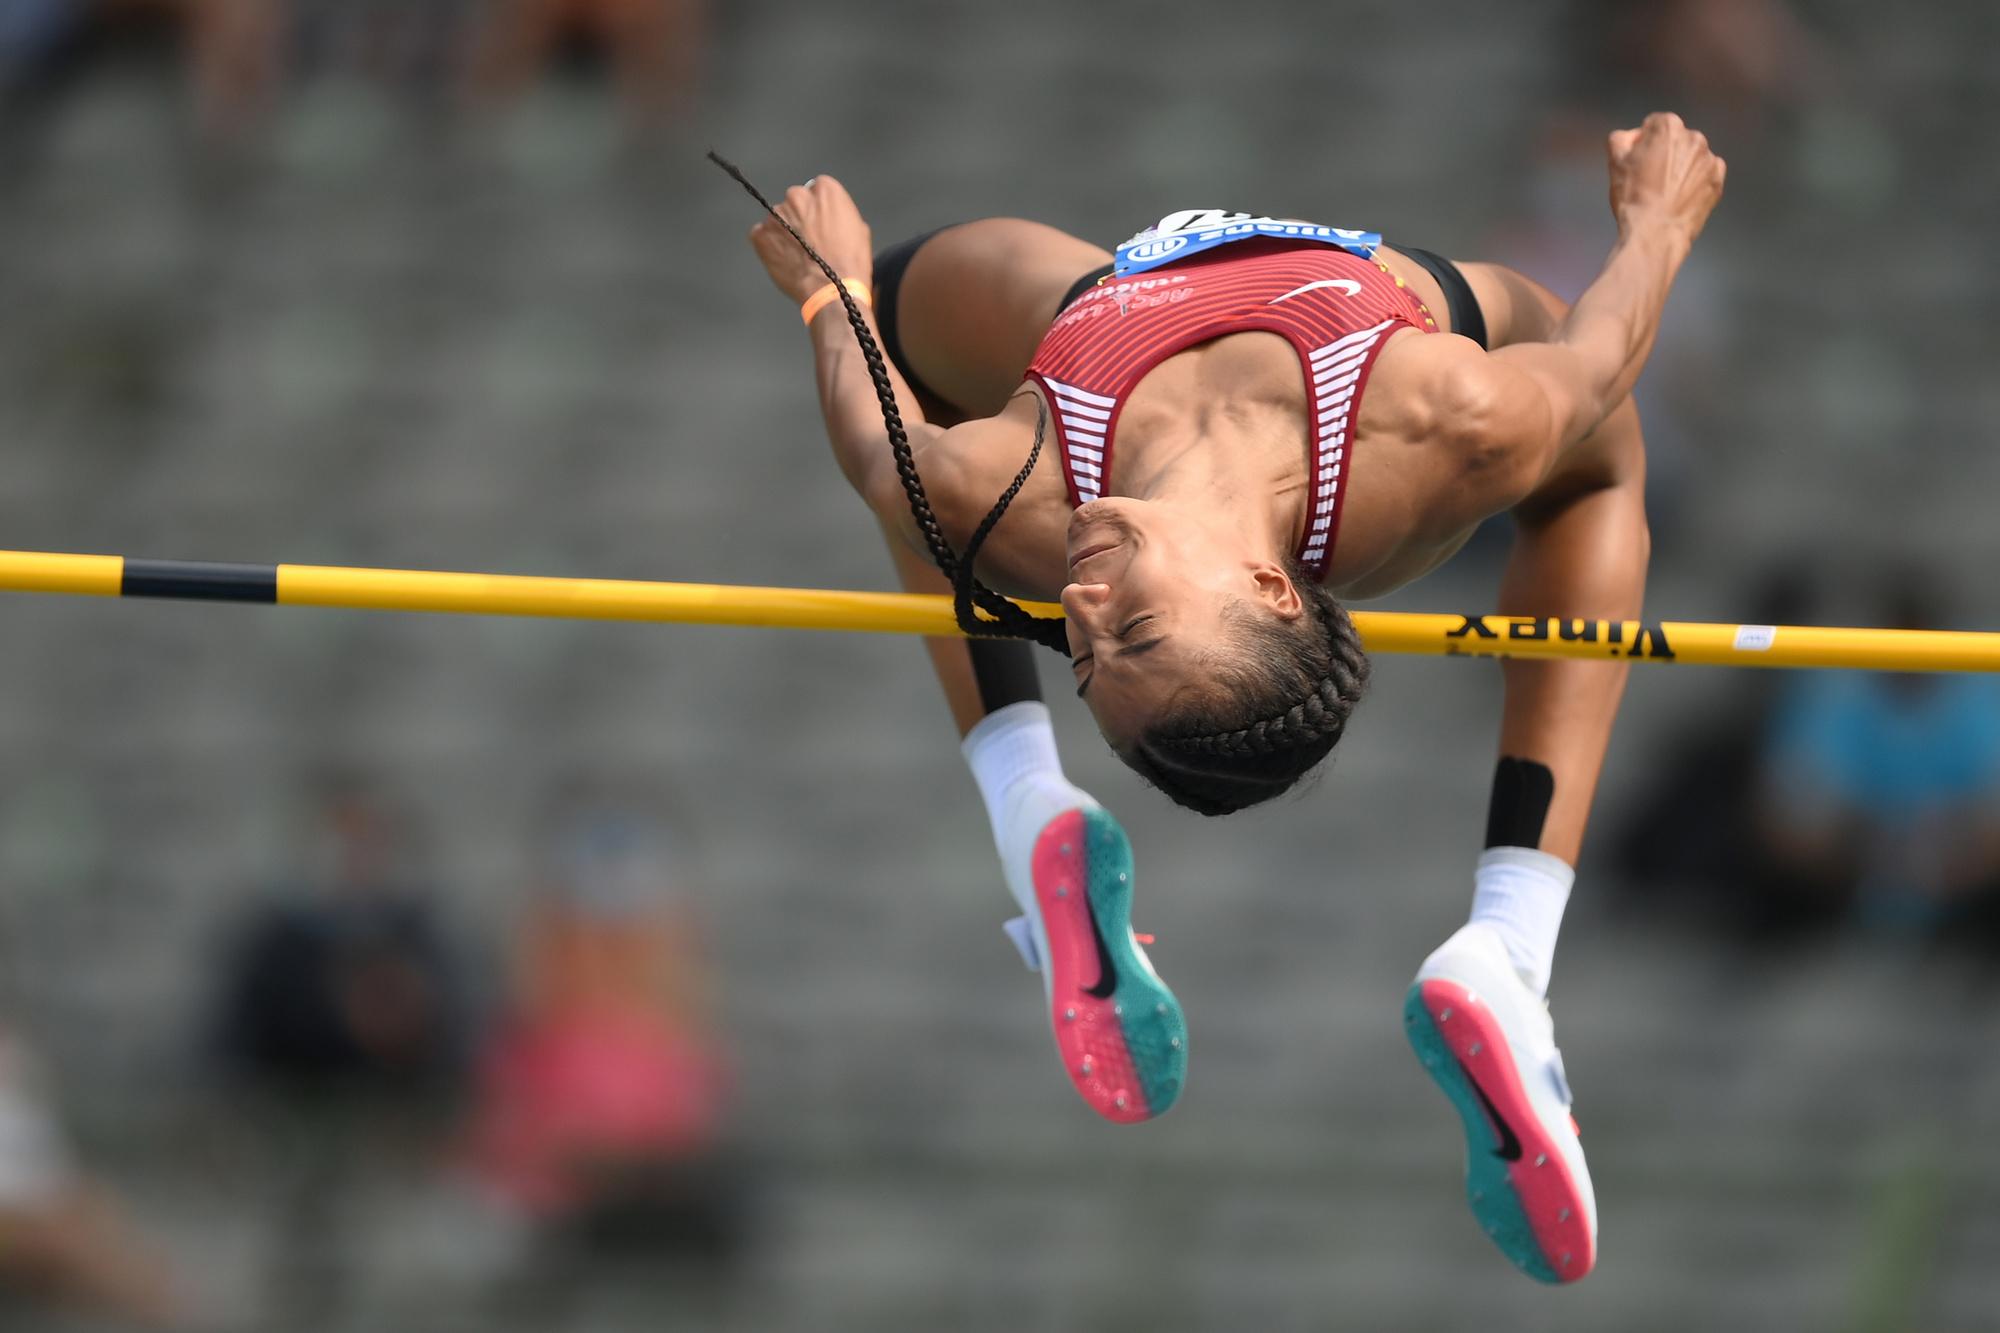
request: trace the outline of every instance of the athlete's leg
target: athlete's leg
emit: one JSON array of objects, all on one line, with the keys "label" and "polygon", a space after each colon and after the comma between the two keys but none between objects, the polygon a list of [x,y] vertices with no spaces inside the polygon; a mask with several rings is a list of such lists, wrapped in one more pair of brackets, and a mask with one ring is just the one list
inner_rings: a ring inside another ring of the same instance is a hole
[{"label": "athlete's leg", "polygon": [[[1482,1226],[1518,1268],[1546,1281],[1572,1281],[1589,1273],[1595,1258],[1596,1208],[1585,1157],[1570,1113],[1571,1095],[1543,999],[1578,854],[1628,667],[1622,662],[1504,662],[1504,712],[1486,850],[1477,867],[1470,921],[1424,963],[1405,1003],[1407,1030],[1421,1060],[1460,1112],[1468,1139],[1468,1199]],[[1623,620],[1638,618],[1646,564],[1643,462],[1636,415],[1628,399],[1600,429],[1599,453],[1607,471],[1598,483],[1518,515],[1516,544],[1503,579],[1499,610],[1507,614]]]},{"label": "athlete's leg", "polygon": [[1506,266],[1490,263],[1460,261],[1455,265],[1464,277],[1477,300],[1489,332],[1488,348],[1496,348],[1526,342],[1546,341],[1567,315],[1567,304],[1541,284]]},{"label": "athlete's leg", "polygon": [[1470,336],[1490,350],[1516,343],[1545,340],[1566,314],[1566,308],[1556,295],[1515,271],[1498,264],[1457,261],[1406,244],[1400,247],[1385,246],[1378,256],[1432,310],[1448,331]]},{"label": "athlete's leg", "polygon": [[[1569,448],[1542,492],[1514,511],[1519,536],[1502,585],[1501,613],[1628,619],[1639,615],[1648,550],[1643,500],[1644,447],[1636,410],[1628,397],[1591,434]],[[1573,865],[1580,847],[1627,669],[1621,664],[1512,661],[1504,664],[1507,700],[1488,846],[1529,846]],[[1567,315],[1566,303],[1535,281],[1499,264],[1455,262],[1407,247],[1384,258],[1455,331],[1478,336],[1489,349],[1549,339]],[[1530,970],[1545,984],[1547,959]],[[1553,951],[1553,921],[1545,950]]]},{"label": "athlete's leg", "polygon": [[911,370],[930,391],[971,417],[996,414],[1021,382],[1027,364],[1065,297],[1081,276],[1109,262],[1109,252],[1043,224],[1019,219],[989,219],[946,228],[926,239],[910,258],[895,294],[898,341]]},{"label": "athlete's leg", "polygon": [[[1516,509],[1517,541],[1504,575],[1499,608],[1502,613],[1635,620],[1640,614],[1649,549],[1644,503],[1645,450],[1638,413],[1628,397],[1588,436],[1569,449],[1542,493]],[[1554,779],[1544,820],[1519,840],[1572,864],[1578,856],[1628,668],[1623,664],[1513,661],[1504,664],[1507,691],[1500,753],[1544,765]],[[1567,304],[1536,282],[1500,265],[1473,263],[1460,266],[1487,316],[1494,347],[1548,339],[1567,315]]]},{"label": "athlete's leg", "polygon": [[[1041,703],[1032,647],[1019,641],[934,639],[926,643],[963,737],[962,749],[986,805],[1005,879],[1023,914],[1007,927],[1030,964],[1042,972],[1052,1030],[1072,1084],[1096,1112],[1118,1121],[1144,1120],[1172,1106],[1186,1075],[1185,1027],[1178,1001],[1159,980],[1130,926],[1132,851],[1116,819],[1061,772],[1048,712]],[[876,257],[876,314],[884,347],[922,403],[926,420],[941,425],[1000,410],[1067,291],[1105,255],[1038,224],[1002,220],[961,225],[883,250]],[[949,586],[927,560],[889,533],[888,540],[906,590],[950,594]]]},{"label": "athlete's leg", "polygon": [[[967,271],[972,255],[1022,254],[1030,249],[1017,238],[1024,231],[1062,236],[1036,224],[999,220],[944,227],[879,250],[874,257],[875,316],[883,350],[918,399],[926,422],[947,427],[988,412],[968,408],[964,395],[941,389],[938,380],[960,389],[965,376],[953,368],[980,354],[979,342],[948,327],[937,327],[935,285],[957,277],[962,285],[976,280],[993,293],[992,305],[1021,300],[1022,280],[998,271],[982,275]],[[928,640],[930,652],[962,735],[969,733],[982,719],[1010,705],[1041,700],[1032,646],[1017,640]],[[906,589],[951,594],[951,587],[929,565],[891,534],[888,538]],[[910,294],[912,268],[920,268],[916,294]],[[918,323],[914,331],[905,322],[913,315]]]},{"label": "athlete's leg", "polygon": [[[1498,767],[1470,922],[1425,961],[1405,1003],[1409,1036],[1423,1063],[1460,1111],[1468,1138],[1468,1198],[1482,1226],[1516,1265],[1545,1281],[1572,1281],[1590,1272],[1595,1256],[1596,1208],[1584,1154],[1570,1115],[1570,1093],[1543,999],[1577,857],[1627,671],[1625,663],[1515,662],[1504,663],[1505,697]],[[1648,552],[1643,496],[1644,452],[1636,412],[1629,399],[1558,462],[1552,481],[1516,510],[1516,539],[1502,583],[1499,610],[1508,614],[1624,620],[1639,616]],[[1567,312],[1560,301],[1537,284],[1498,266],[1467,264],[1460,269],[1479,302],[1492,347],[1548,338]]]}]

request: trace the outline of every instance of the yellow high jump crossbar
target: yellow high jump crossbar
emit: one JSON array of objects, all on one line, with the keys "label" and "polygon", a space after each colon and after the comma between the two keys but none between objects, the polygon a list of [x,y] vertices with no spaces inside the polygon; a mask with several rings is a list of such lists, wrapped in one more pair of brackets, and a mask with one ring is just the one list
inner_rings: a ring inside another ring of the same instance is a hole
[{"label": "yellow high jump crossbar", "polygon": [[[179,599],[446,613],[461,613],[958,636],[949,598],[930,595],[286,564],[266,565],[135,559],[118,556],[0,551],[0,591]],[[1355,625],[1370,652],[1443,656],[1598,659],[1772,667],[1850,668],[1904,671],[2000,671],[2000,633],[1600,620],[1538,617],[1354,611]],[[1028,603],[1037,615],[1060,615],[1059,607]]]}]

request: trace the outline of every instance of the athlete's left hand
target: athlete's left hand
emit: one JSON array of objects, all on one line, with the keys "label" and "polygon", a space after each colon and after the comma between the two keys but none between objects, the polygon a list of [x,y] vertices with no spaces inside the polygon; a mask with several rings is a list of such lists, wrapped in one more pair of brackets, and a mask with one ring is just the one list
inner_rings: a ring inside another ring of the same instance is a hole
[{"label": "athlete's left hand", "polygon": [[[803,185],[789,188],[776,210],[822,255],[840,277],[872,282],[873,253],[870,230],[846,188],[832,176],[820,175]],[[779,222],[766,215],[749,233],[749,241],[777,289],[798,305],[827,283],[826,275]]]}]

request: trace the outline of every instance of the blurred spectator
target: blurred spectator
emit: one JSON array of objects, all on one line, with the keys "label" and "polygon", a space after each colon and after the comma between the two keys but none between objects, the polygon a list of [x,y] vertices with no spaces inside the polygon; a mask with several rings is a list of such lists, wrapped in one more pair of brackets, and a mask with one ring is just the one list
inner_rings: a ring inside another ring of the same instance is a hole
[{"label": "blurred spectator", "polygon": [[662,825],[649,812],[624,804],[586,802],[567,810],[553,826],[543,888],[519,928],[517,977],[510,1010],[483,1058],[470,1143],[475,1173],[493,1196],[524,1219],[592,1240],[629,1236],[652,1248],[664,1243],[715,1257],[733,1251],[738,1231],[737,1181],[722,1154],[727,1107],[725,1058],[708,1010],[701,942]]},{"label": "blurred spectator", "polygon": [[[1921,935],[1963,929],[1984,941],[2000,909],[2000,683],[1985,675],[1803,671],[1748,674],[1737,701],[1670,755],[1638,803],[1639,816],[1616,843],[1622,876],[1657,899],[1769,943],[1842,922]],[[1889,575],[1878,621],[1900,628],[1948,628],[1933,581],[1917,570]],[[1812,623],[1810,587],[1801,571],[1778,575],[1757,608],[1768,624]]]},{"label": "blurred spectator", "polygon": [[179,15],[186,24],[199,114],[205,131],[226,137],[239,133],[273,108],[281,91],[287,30],[288,6],[281,0],[104,0],[112,7],[158,8]]},{"label": "blurred spectator", "polygon": [[87,16],[85,0],[12,0],[0,5],[0,93],[12,93],[47,76],[65,51],[80,37]]},{"label": "blurred spectator", "polygon": [[225,137],[240,132],[273,104],[281,86],[289,9],[283,0],[7,0],[0,4],[0,93],[47,90],[61,83],[65,75],[103,55],[128,50],[177,49],[185,54],[200,119],[205,129]]},{"label": "blurred spectator", "polygon": [[461,66],[478,16],[492,8],[493,0],[289,0],[295,55],[303,71],[333,70],[383,83],[421,100],[444,97]]},{"label": "blurred spectator", "polygon": [[692,110],[701,71],[707,27],[706,0],[496,0],[477,39],[473,71],[474,92],[484,99],[511,99],[560,58],[599,57],[609,62],[631,126],[642,135],[663,129]]},{"label": "blurred spectator", "polygon": [[[1856,910],[1865,924],[1911,932],[1931,932],[1986,911],[2000,892],[2000,682],[1984,674],[1807,672],[1788,682],[1770,726],[1761,817],[1766,844],[1795,866],[1851,876]],[[1891,574],[1885,592],[1888,626],[1910,629],[1948,627],[1933,580],[1914,568]]]},{"label": "blurred spectator", "polygon": [[219,1041],[230,1066],[257,1084],[280,1091],[423,1093],[448,1089],[462,1068],[470,1039],[467,1006],[456,955],[427,890],[398,878],[406,834],[401,819],[382,800],[345,780],[328,785],[319,796],[316,858],[321,863],[280,897],[259,909],[241,932],[226,962]]},{"label": "blurred spectator", "polygon": [[644,136],[669,127],[693,109],[702,68],[708,22],[706,0],[5,0],[0,5],[0,97],[51,89],[99,56],[131,49],[178,52],[188,72],[201,127],[212,137],[231,140],[251,129],[273,109],[293,77],[326,70],[389,84],[419,97],[436,97],[465,77],[478,102],[510,102],[553,66],[608,66],[631,127]]},{"label": "blurred spectator", "polygon": [[[1638,891],[1653,910],[1669,911],[1767,943],[1796,937],[1832,924],[1845,912],[1852,886],[1843,868],[1787,855],[1771,845],[1762,815],[1767,729],[1781,693],[1791,682],[1778,672],[1744,671],[1730,681],[1730,697],[1705,710],[1705,724],[1680,728],[1678,743],[1653,765],[1634,805],[1635,817],[1610,843],[1621,881]],[[1752,623],[1812,624],[1818,617],[1813,574],[1808,566],[1786,566],[1770,572],[1747,604]]]},{"label": "blurred spectator", "polygon": [[350,1315],[351,1278],[368,1241],[353,1221],[358,1190],[385,1171],[415,1186],[438,1151],[473,1041],[460,955],[429,890],[409,877],[411,829],[405,814],[350,777],[321,782],[312,797],[311,826],[299,851],[302,869],[258,906],[236,932],[222,963],[217,1045],[238,1090],[256,1095],[232,1097],[231,1105],[255,1150],[274,1154],[269,1170],[283,1184],[262,1234],[270,1328],[336,1327]]},{"label": "blurred spectator", "polygon": [[1589,1],[1571,8],[1572,57],[1564,63],[1590,85],[1577,90],[1594,103],[1628,110],[1677,109],[1740,149],[1763,135],[1773,117],[1796,112],[1838,89],[1832,52],[1785,0],[1649,0],[1645,3]]},{"label": "blurred spectator", "polygon": [[77,1171],[38,1081],[29,1053],[17,1040],[0,1030],[0,1285],[146,1328],[190,1327],[191,1311],[167,1262],[132,1232],[110,1194]]}]

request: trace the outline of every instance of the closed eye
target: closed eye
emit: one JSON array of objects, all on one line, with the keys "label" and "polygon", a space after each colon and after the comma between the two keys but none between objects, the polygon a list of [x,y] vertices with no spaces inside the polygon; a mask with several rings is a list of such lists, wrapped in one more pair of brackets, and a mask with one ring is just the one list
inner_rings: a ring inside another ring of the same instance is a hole
[{"label": "closed eye", "polygon": [[[1114,651],[1113,656],[1122,660],[1145,654],[1160,646],[1169,635],[1161,634],[1142,642],[1126,643]],[[1140,625],[1155,618],[1149,614],[1137,617],[1121,630],[1116,637],[1123,639],[1129,635]],[[1095,674],[1094,670],[1079,683],[1076,693],[1079,698],[1084,698]],[[1094,655],[1086,653],[1072,660],[1073,667],[1094,660]]]}]

